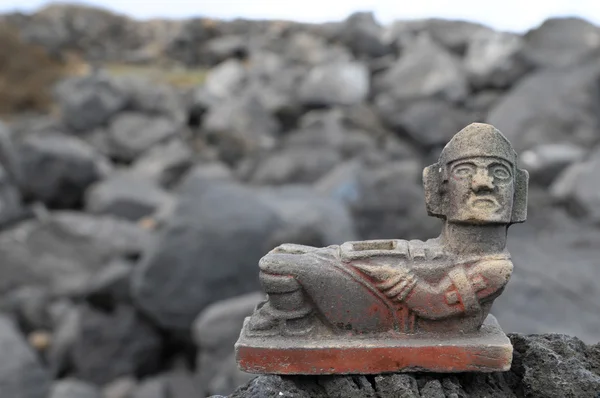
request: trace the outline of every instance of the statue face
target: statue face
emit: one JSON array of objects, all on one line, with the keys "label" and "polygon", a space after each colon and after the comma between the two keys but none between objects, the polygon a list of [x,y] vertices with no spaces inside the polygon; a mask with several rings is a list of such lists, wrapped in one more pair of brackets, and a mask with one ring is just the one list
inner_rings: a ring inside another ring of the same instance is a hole
[{"label": "statue face", "polygon": [[447,206],[446,215],[448,221],[476,224],[499,223],[510,223],[513,205],[514,189],[514,182],[513,167],[507,162],[499,158],[487,157],[473,157],[452,162],[448,166],[448,176],[447,189],[445,193]]}]

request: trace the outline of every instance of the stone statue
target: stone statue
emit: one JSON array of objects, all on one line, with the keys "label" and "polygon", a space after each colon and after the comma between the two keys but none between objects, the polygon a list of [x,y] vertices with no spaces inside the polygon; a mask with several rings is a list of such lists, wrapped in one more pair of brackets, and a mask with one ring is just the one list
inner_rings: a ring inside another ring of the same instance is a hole
[{"label": "stone statue", "polygon": [[239,367],[246,372],[290,374],[360,374],[405,371],[427,371],[444,372],[509,370],[512,359],[512,346],[495,319],[489,312],[495,299],[502,293],[512,273],[513,264],[506,248],[507,230],[511,224],[526,220],[528,172],[517,168],[517,155],[508,140],[490,124],[473,123],[457,133],[442,151],[438,163],[425,168],[423,176],[427,214],[445,220],[440,236],[426,241],[392,239],[349,242],[324,248],[287,244],[277,247],[260,260],[260,280],[268,297],[245,322],[236,350]]}]

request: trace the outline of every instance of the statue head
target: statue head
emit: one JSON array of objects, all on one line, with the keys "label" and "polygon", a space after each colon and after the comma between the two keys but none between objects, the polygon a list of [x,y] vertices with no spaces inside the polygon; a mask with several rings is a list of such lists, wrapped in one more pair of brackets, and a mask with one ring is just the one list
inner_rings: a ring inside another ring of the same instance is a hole
[{"label": "statue head", "polygon": [[423,177],[427,210],[429,215],[445,219],[449,222],[472,224],[511,224],[526,221],[528,172],[517,168],[517,155],[512,146],[503,134],[491,125],[480,123],[473,123],[458,132],[443,149],[437,163],[425,168]]}]

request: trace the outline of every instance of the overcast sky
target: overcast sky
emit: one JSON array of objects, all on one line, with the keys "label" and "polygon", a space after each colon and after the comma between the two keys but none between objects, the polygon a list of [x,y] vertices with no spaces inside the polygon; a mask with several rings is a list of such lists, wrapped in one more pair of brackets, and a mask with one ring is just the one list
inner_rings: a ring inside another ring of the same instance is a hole
[{"label": "overcast sky", "polygon": [[[373,11],[378,19],[384,23],[397,19],[406,19],[432,17],[459,19],[481,22],[500,30],[523,31],[536,26],[549,16],[580,16],[600,25],[600,0],[422,0],[303,0],[299,1],[279,0],[91,0],[83,2],[100,6],[138,18],[167,17],[177,18],[195,16],[203,16],[228,19],[237,17],[270,19],[274,18],[316,22],[341,20],[354,11]],[[33,10],[50,2],[42,0],[0,0],[0,12],[18,9],[25,11]]]}]

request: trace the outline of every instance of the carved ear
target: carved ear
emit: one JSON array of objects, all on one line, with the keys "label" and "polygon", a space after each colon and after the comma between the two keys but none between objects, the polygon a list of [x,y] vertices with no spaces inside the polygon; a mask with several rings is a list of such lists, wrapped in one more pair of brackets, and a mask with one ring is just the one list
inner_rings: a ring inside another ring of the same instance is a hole
[{"label": "carved ear", "polygon": [[445,218],[445,215],[442,195],[440,190],[443,183],[443,176],[439,162],[425,168],[423,172],[423,179],[426,209],[430,216],[441,218]]},{"label": "carved ear", "polygon": [[516,168],[515,184],[515,188],[511,221],[511,223],[521,223],[526,221],[527,215],[527,204],[528,186],[529,176],[528,171]]}]

